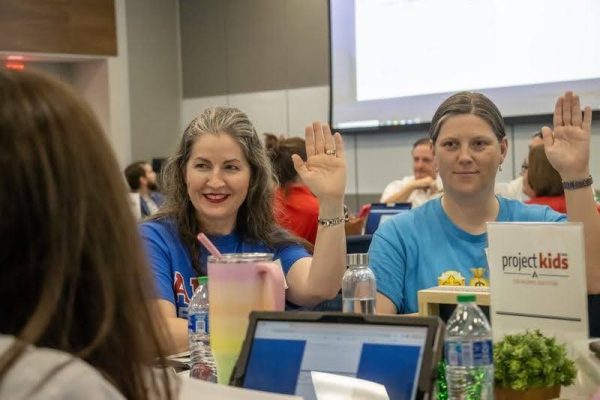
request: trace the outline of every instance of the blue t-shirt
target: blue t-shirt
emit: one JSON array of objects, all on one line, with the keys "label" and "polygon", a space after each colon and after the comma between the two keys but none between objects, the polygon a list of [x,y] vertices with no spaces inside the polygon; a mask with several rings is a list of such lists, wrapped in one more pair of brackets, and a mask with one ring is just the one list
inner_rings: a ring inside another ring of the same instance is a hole
[{"label": "blue t-shirt", "polygon": [[[395,305],[399,313],[413,313],[418,311],[417,290],[438,286],[438,277],[448,276],[448,271],[456,271],[464,278],[466,286],[474,275],[472,269],[479,268],[489,280],[487,261],[484,250],[487,246],[487,233],[476,235],[469,234],[454,224],[446,214],[441,205],[441,199],[434,199],[415,209],[395,216],[381,225],[374,235],[369,251],[369,263],[376,276],[378,292],[389,298]],[[534,222],[558,222],[566,220],[566,216],[556,212],[546,206],[526,205],[518,201],[499,197],[499,211],[496,221],[505,222],[529,221]],[[449,273],[455,278],[457,274]]]},{"label": "blue t-shirt", "polygon": [[[190,258],[181,240],[174,221],[165,219],[140,224],[140,230],[154,275],[158,298],[170,301],[176,306],[177,316],[183,318],[187,318],[187,307],[197,285],[196,280],[198,274],[193,268]],[[274,259],[280,259],[285,275],[297,260],[310,256],[305,248],[298,244],[292,244],[273,249],[263,244],[253,244],[245,241],[235,232],[229,235],[219,236],[208,236],[221,253],[247,253],[251,252],[274,253]],[[208,251],[198,243],[200,254],[200,265],[207,266]]]}]

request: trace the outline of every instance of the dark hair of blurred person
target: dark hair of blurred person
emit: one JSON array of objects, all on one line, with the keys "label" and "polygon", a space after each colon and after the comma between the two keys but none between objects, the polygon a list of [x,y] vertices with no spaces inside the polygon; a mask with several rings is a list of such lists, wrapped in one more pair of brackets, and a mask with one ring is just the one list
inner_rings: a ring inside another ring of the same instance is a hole
[{"label": "dark hair of blurred person", "polygon": [[91,110],[64,85],[53,79],[36,73],[0,71],[0,208],[4,211],[0,228],[0,263],[3,275],[0,286],[0,398],[3,390],[12,390],[9,395],[19,397],[14,391],[23,390],[23,397],[58,395],[62,397],[104,394],[104,398],[142,399],[172,396],[170,380],[166,370],[152,374],[150,368],[157,360],[164,363],[165,336],[155,322],[154,311],[147,300],[153,288],[135,222],[127,203],[127,191],[109,144]]},{"label": "dark hair of blurred person", "polygon": [[548,160],[543,146],[535,146],[530,149],[528,161],[528,182],[531,187],[537,196],[560,196],[564,194],[561,177],[558,173],[552,166]]},{"label": "dark hair of blurred person", "polygon": [[268,157],[271,162],[273,169],[278,181],[278,187],[275,192],[274,203],[274,211],[276,222],[299,237],[303,238],[314,245],[318,228],[319,201],[302,181],[295,169],[291,155],[298,154],[305,162],[306,158],[305,140],[298,137],[286,138],[282,136],[278,137],[269,133],[264,133],[265,145]]},{"label": "dark hair of blurred person", "polygon": [[558,172],[553,168],[548,159],[545,152],[544,146],[538,145],[530,148],[528,159],[527,178],[527,182],[534,195],[525,203],[546,205],[559,212],[566,213],[566,201],[564,195],[564,190],[562,184],[562,180]]}]

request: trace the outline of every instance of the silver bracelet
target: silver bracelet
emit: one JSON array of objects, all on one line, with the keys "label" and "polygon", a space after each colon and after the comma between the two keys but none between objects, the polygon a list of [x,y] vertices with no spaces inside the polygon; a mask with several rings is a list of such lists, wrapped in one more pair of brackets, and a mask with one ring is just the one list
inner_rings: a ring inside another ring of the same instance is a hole
[{"label": "silver bracelet", "polygon": [[562,185],[565,190],[573,190],[582,188],[590,186],[593,184],[593,180],[591,175],[586,178],[582,180],[566,181],[562,181]]},{"label": "silver bracelet", "polygon": [[318,224],[325,227],[335,226],[336,225],[347,222],[350,219],[347,217],[336,217],[328,219],[318,218]]},{"label": "silver bracelet", "polygon": [[344,205],[344,216],[342,217],[328,218],[318,218],[318,224],[322,226],[327,227],[338,225],[349,221],[349,214],[348,209],[346,205]]}]

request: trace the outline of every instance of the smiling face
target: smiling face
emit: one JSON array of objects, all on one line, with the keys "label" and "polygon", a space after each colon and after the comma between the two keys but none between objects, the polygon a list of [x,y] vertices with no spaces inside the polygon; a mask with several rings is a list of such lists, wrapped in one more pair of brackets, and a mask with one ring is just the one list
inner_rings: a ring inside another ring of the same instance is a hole
[{"label": "smiling face", "polygon": [[191,150],[190,157],[185,166],[185,179],[188,195],[196,211],[196,216],[202,227],[207,233],[220,234],[227,234],[232,232],[235,227],[237,213],[247,196],[251,174],[251,168],[240,146],[229,134],[223,133],[213,134],[207,133],[199,136],[195,141]]},{"label": "smiling face", "polygon": [[449,195],[493,195],[495,178],[498,167],[504,159],[507,149],[507,141],[505,137],[499,141],[490,124],[483,119],[473,114],[460,114],[447,117],[441,126],[435,145],[435,159],[444,187],[444,191]]}]

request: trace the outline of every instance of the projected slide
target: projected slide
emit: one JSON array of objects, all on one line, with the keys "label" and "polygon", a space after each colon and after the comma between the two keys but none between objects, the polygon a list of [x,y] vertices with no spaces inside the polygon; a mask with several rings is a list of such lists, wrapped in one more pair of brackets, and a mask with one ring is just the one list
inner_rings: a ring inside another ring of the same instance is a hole
[{"label": "projected slide", "polygon": [[[356,88],[358,101],[466,90],[493,88],[594,78],[600,76],[600,53],[597,49],[588,49],[588,41],[562,29],[566,21],[578,24],[574,32],[589,32],[600,37],[600,2],[586,0],[455,0],[368,0],[356,2],[355,14],[356,26]],[[577,59],[554,56],[564,48]]]},{"label": "projected slide", "polygon": [[504,116],[547,114],[552,112],[554,99],[566,89],[581,92],[582,101],[596,109],[600,107],[600,0],[330,0],[332,79],[332,111],[334,127],[371,127],[429,121],[435,109],[449,94],[463,90],[481,91],[496,102]]}]

